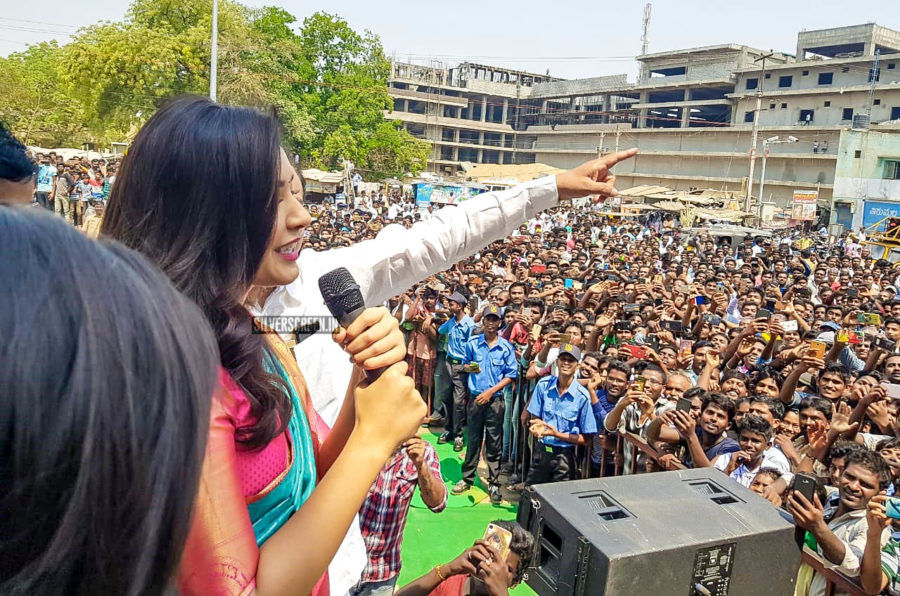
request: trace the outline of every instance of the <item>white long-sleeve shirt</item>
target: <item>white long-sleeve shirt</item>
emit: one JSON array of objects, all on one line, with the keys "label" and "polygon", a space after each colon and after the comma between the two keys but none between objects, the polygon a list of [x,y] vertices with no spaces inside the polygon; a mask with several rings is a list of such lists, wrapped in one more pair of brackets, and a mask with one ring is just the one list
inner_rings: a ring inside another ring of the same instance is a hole
[{"label": "white long-sleeve shirt", "polygon": [[[331,316],[317,287],[320,275],[339,267],[347,267],[360,287],[366,306],[377,306],[432,274],[448,269],[455,263],[474,254],[490,243],[506,237],[522,223],[544,210],[556,206],[559,200],[554,177],[545,177],[506,190],[479,195],[456,206],[439,210],[427,221],[419,222],[407,229],[400,225],[387,225],[375,238],[347,247],[320,252],[309,249],[303,250],[298,261],[300,274],[294,282],[273,292],[261,310],[267,316]],[[326,423],[334,424],[346,393],[352,369],[348,356],[335,344],[328,333],[318,333],[296,345],[294,352],[308,385],[313,404]]]}]

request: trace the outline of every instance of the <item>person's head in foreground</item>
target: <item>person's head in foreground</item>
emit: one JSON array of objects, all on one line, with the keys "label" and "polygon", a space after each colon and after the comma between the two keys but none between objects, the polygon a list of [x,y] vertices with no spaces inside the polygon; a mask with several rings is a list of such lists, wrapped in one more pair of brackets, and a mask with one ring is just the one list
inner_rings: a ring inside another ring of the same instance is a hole
[{"label": "person's head in foreground", "polygon": [[167,592],[187,534],[209,425],[210,402],[217,376],[216,342],[200,310],[171,287],[165,276],[140,255],[115,243],[92,241],[54,215],[15,206],[0,206],[0,330],[0,489],[0,594],[138,594]]},{"label": "person's head in foreground", "polygon": [[33,165],[26,153],[25,147],[14,137],[2,122],[0,122],[0,204],[28,204],[32,203],[36,179]]}]

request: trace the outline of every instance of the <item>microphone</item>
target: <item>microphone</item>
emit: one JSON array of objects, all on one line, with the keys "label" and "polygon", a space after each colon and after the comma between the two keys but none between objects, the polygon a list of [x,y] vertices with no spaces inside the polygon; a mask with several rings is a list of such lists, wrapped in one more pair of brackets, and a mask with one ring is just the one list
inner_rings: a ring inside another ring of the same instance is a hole
[{"label": "microphone", "polygon": [[[340,267],[321,276],[318,281],[319,288],[326,305],[333,316],[338,320],[342,327],[346,328],[366,309],[359,286],[346,268]],[[387,369],[383,367],[377,369],[365,370],[366,377],[371,384]]]}]

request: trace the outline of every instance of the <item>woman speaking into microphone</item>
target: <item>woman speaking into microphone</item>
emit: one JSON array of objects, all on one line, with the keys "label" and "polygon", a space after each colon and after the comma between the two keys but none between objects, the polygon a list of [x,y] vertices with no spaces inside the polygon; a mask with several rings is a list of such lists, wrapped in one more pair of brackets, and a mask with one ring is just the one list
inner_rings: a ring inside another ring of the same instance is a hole
[{"label": "woman speaking into microphone", "polygon": [[[300,273],[296,262],[310,217],[303,204],[302,185],[280,145],[278,121],[251,109],[218,105],[203,98],[189,97],[176,100],[158,111],[138,133],[118,174],[101,232],[151,257],[179,289],[201,307],[216,333],[221,364],[219,387],[213,400],[208,443],[192,525],[178,575],[181,593],[328,594],[326,569],[384,462],[400,443],[414,434],[425,414],[425,406],[406,374],[405,347],[396,320],[384,309],[369,309],[334,336],[357,366],[356,380],[333,428],[328,433],[311,406],[305,382],[291,354],[277,334],[259,334],[245,305],[251,291],[290,284]],[[361,370],[388,367],[371,385],[362,381]]]}]

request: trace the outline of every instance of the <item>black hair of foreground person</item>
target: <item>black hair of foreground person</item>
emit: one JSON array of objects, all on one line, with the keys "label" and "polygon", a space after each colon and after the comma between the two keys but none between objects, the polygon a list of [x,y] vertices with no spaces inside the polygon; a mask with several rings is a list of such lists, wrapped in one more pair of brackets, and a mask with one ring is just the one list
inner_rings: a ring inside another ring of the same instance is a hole
[{"label": "black hair of foreground person", "polygon": [[25,147],[12,134],[4,123],[0,122],[0,180],[9,181],[19,183],[31,180],[34,176],[34,168],[27,156]]},{"label": "black hair of foreground person", "polygon": [[4,124],[0,121],[0,204],[31,204],[34,197],[36,174],[35,166],[27,155],[25,147],[15,138]]},{"label": "black hair of foreground person", "polygon": [[173,288],[164,275],[141,255],[118,244],[89,240],[61,219],[23,207],[0,207],[0,504],[0,594],[150,594],[168,592],[187,534],[208,432],[210,403],[217,379],[217,350],[213,334],[199,309]]},{"label": "black hair of foreground person", "polygon": [[242,303],[265,255],[277,215],[277,188],[281,160],[280,125],[275,117],[250,108],[219,105],[204,97],[186,96],[173,100],[156,112],[138,132],[120,169],[106,211],[101,234],[117,240],[149,257],[165,272],[177,288],[202,308],[216,333],[222,365],[247,394],[256,423],[238,431],[237,439],[251,449],[264,446],[285,429],[293,407],[282,379],[265,371],[263,361],[264,335],[252,333],[252,317]]}]

